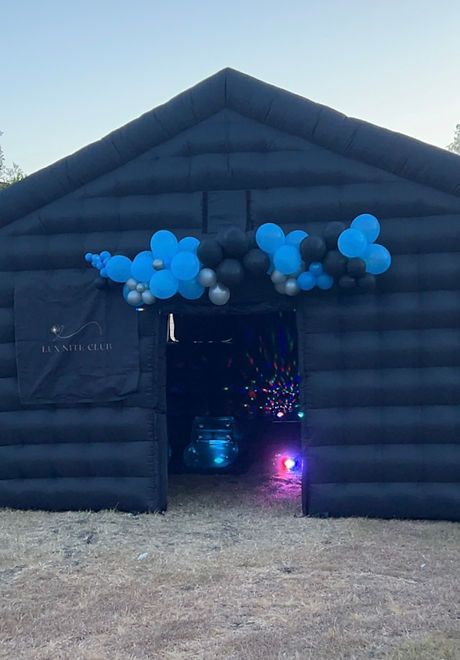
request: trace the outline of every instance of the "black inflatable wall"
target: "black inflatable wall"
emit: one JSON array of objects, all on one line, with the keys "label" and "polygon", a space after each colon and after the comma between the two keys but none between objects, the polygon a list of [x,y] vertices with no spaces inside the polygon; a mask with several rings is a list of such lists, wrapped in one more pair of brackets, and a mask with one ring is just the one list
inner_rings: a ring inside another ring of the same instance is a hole
[{"label": "black inflatable wall", "polygon": [[[68,269],[83,269],[83,253],[105,250],[133,255],[147,246],[154,230],[167,227],[179,235],[213,233],[229,222],[248,230],[270,220],[315,233],[327,220],[351,221],[356,214],[369,211],[381,219],[382,241],[394,255],[392,269],[379,279],[376,294],[346,295],[323,291],[296,299],[306,419],[304,438],[307,465],[303,508],[312,514],[359,515],[460,519],[460,158],[441,150],[345,116],[231,70],[225,70],[97,142],[0,194],[0,505],[57,509],[118,507],[124,510],[159,510],[166,505],[166,450],[164,386],[165,319],[152,310],[140,315],[140,390],[123,401],[104,405],[46,406],[19,404],[14,341],[13,296],[17,276],[45,270],[65,286]],[[265,303],[254,296],[241,303],[250,314],[262,309]]]}]

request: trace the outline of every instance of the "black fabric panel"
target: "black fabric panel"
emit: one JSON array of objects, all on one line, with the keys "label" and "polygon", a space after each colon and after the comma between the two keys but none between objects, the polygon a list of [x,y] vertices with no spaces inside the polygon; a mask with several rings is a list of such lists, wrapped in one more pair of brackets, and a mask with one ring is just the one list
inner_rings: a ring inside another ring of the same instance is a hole
[{"label": "black fabric panel", "polygon": [[415,217],[419,214],[424,215],[443,213],[458,213],[460,209],[460,200],[443,193],[428,190],[416,184],[397,182],[351,184],[344,186],[334,186],[330,185],[292,188],[271,188],[264,190],[252,190],[253,210],[254,222],[256,226],[266,222],[268,218],[275,218],[281,223],[299,222],[299,218],[315,217],[317,221],[327,222],[332,218],[348,222],[365,208],[380,217],[400,215],[408,218]]},{"label": "black fabric panel", "polygon": [[[131,162],[122,168],[101,178],[86,188],[84,192],[86,197],[114,197],[172,192],[193,192],[197,190],[231,190],[246,186],[254,189],[285,186],[290,187],[304,186],[307,180],[309,186],[354,184],[367,182],[396,183],[397,179],[392,175],[345,158],[317,147],[307,151],[274,151],[270,153],[245,152],[207,153],[183,156],[143,158]],[[415,184],[406,183],[411,190]]]},{"label": "black fabric panel", "polygon": [[[15,274],[10,272],[2,272],[0,279],[0,308],[9,307],[13,307],[14,296]],[[3,236],[0,240],[0,244],[3,242]]]},{"label": "black fabric panel", "polygon": [[309,375],[309,385],[310,391],[309,408],[322,408],[342,406],[390,406],[443,404],[448,405],[460,405],[460,369],[451,367],[433,367],[414,369],[369,369],[316,372]]},{"label": "black fabric panel", "polygon": [[119,407],[109,406],[104,408],[88,405],[71,408],[58,408],[50,407],[46,409],[41,408],[33,410],[9,411],[0,413],[0,445],[59,443],[82,443],[80,450],[83,454],[86,443],[106,442],[127,443],[139,438],[143,439],[151,436],[152,414],[149,408]]},{"label": "black fabric panel", "polygon": [[160,511],[164,509],[164,502],[160,503],[152,488],[152,473],[147,477],[106,477],[23,479],[16,479],[0,480],[0,500],[1,506],[21,509],[38,509],[58,511],[75,510],[86,510],[117,509],[121,511],[138,512]]},{"label": "black fabric panel", "polygon": [[0,377],[16,377],[16,364],[15,347],[14,343],[5,343],[0,345]]},{"label": "black fabric panel", "polygon": [[[0,445],[0,479],[54,478],[73,477],[149,477],[151,473],[152,463],[158,452],[152,452],[153,444],[147,441],[125,443],[124,442],[85,442],[83,448],[81,443],[57,443],[18,445]],[[133,428],[132,437],[136,439],[136,433]]]},{"label": "black fabric panel", "polygon": [[412,292],[398,293],[360,294],[352,295],[331,293],[327,297],[320,294],[310,297],[305,301],[300,301],[300,305],[308,305],[307,322],[303,333],[333,332],[366,331],[402,330],[406,329],[453,328],[460,327],[460,290],[425,291],[421,290],[416,293]]},{"label": "black fabric panel", "polygon": [[[325,150],[299,137],[285,133],[267,125],[244,116],[228,108],[223,108],[199,124],[192,126],[168,140],[157,145],[147,151],[138,158],[142,161],[167,156],[191,156],[212,153],[254,152],[268,154],[274,151],[308,151],[317,153]],[[393,175],[385,173],[389,178]],[[369,171],[369,165],[364,168]]]},{"label": "black fabric panel", "polygon": [[[158,408],[158,403],[160,399],[160,393],[152,391],[150,384],[151,380],[151,376],[150,372],[141,372],[139,380],[139,386],[137,391],[127,395],[120,401],[97,402],[97,405],[104,406],[124,407],[128,406],[139,407],[146,407],[154,409]],[[17,410],[24,408],[32,409],[44,404],[22,404],[19,395],[18,382],[16,377],[0,377],[0,411]],[[72,404],[67,402],[60,405],[70,406],[72,405],[79,406],[79,403]]]},{"label": "black fabric panel", "polygon": [[417,483],[336,483],[311,485],[308,500],[310,515],[353,516],[357,515],[383,518],[403,518],[446,520],[460,520],[460,491],[458,480],[454,483],[429,483],[425,482]]},{"label": "black fabric panel", "polygon": [[0,308],[0,342],[6,343],[14,342],[14,322],[13,309],[8,307]]},{"label": "black fabric panel", "polygon": [[40,222],[48,233],[84,232],[99,231],[120,231],[146,230],[150,233],[166,226],[173,230],[180,229],[188,230],[201,229],[201,192],[183,194],[155,194],[103,197],[92,199],[82,198],[70,199],[40,211]]},{"label": "black fabric panel", "polygon": [[441,405],[435,406],[422,406],[409,405],[389,407],[351,407],[312,409],[308,410],[308,420],[309,424],[305,442],[312,446],[327,445],[351,445],[375,443],[377,446],[395,443],[432,444],[439,445],[440,456],[444,456],[443,444],[460,443],[460,406]]},{"label": "black fabric panel", "polygon": [[453,366],[460,367],[460,333],[458,329],[439,328],[424,330],[389,330],[380,333],[366,332],[331,333],[327,332],[310,334],[307,342],[302,343],[300,349],[306,351],[308,360],[308,373],[324,370],[371,369],[383,369],[393,367],[434,367]]},{"label": "black fabric panel", "polygon": [[307,469],[310,470],[310,484],[322,483],[377,482],[456,482],[460,473],[460,444],[444,444],[441,451],[440,444],[394,444],[380,445],[376,443],[365,445],[352,445],[309,447]]},{"label": "black fabric panel", "polygon": [[231,191],[226,190],[222,191],[210,191],[207,196],[207,233],[216,233],[223,227],[227,225],[238,226],[242,231],[246,231],[246,194],[244,190],[240,191]]}]

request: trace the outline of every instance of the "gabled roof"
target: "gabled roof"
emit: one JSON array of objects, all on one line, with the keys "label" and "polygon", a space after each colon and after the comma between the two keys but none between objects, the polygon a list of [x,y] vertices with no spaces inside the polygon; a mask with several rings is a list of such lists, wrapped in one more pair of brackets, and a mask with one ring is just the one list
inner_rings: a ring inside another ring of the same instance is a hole
[{"label": "gabled roof", "polygon": [[323,105],[318,104],[232,69],[226,68],[106,136],[102,139],[39,171],[0,193],[0,227],[5,225],[70,193],[93,180],[125,164],[148,150],[206,119],[223,108],[229,108],[245,116],[292,135],[298,136],[331,151],[381,169],[404,178],[460,197],[460,158],[444,150],[405,136],[344,115]]}]

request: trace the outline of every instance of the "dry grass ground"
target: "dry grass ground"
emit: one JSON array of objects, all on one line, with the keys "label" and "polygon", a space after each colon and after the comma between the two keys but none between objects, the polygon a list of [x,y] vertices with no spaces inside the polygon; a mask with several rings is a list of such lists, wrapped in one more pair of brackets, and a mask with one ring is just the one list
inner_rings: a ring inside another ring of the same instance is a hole
[{"label": "dry grass ground", "polygon": [[310,519],[300,517],[299,499],[274,482],[264,486],[239,477],[176,477],[171,486],[171,501],[169,514],[132,516],[115,512],[87,513],[1,512],[0,584],[1,588],[0,656],[10,660],[33,659],[192,659],[375,658],[424,660],[460,658],[460,614],[459,591],[460,528],[459,524],[352,519]]}]

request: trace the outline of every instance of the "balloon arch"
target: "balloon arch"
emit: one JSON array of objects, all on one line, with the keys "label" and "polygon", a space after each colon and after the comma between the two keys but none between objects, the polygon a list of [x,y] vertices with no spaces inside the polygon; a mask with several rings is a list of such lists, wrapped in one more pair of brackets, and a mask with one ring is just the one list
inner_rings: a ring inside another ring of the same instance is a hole
[{"label": "balloon arch", "polygon": [[200,299],[207,289],[210,301],[216,305],[224,305],[229,301],[232,290],[242,284],[245,279],[260,277],[270,277],[277,292],[284,295],[293,296],[318,288],[327,291],[335,285],[344,290],[358,289],[369,292],[375,288],[376,278],[391,266],[391,256],[387,248],[375,242],[380,232],[380,224],[375,216],[366,213],[356,216],[348,229],[343,222],[336,221],[327,223],[321,235],[310,235],[304,230],[294,230],[286,235],[280,226],[271,222],[263,224],[255,231],[245,232],[234,226],[227,227],[214,237],[206,236],[201,241],[194,237],[188,236],[179,240],[170,230],[160,230],[154,233],[150,242],[150,249],[137,254],[134,259],[104,251],[98,254],[89,253],[85,255],[86,262],[100,272],[95,284],[102,288],[109,281],[123,284],[123,296],[128,304],[138,309],[178,294],[188,300]]}]

